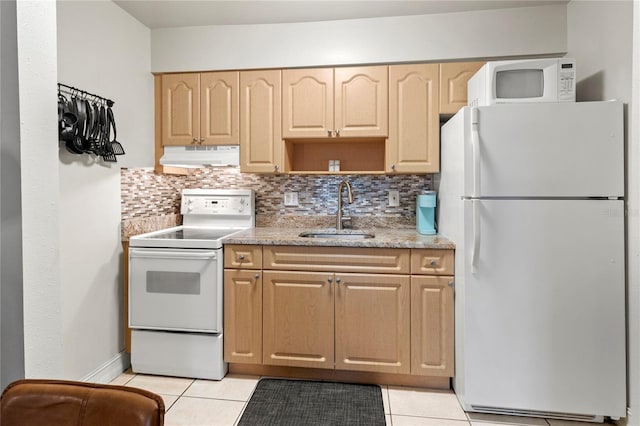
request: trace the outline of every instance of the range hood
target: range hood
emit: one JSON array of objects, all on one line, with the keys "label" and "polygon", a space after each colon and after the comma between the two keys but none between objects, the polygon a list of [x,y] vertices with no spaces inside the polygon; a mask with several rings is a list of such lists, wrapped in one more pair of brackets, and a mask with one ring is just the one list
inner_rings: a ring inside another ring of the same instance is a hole
[{"label": "range hood", "polygon": [[164,154],[160,159],[160,164],[168,166],[176,166],[197,167],[206,165],[221,166],[239,166],[239,145],[217,145],[215,146],[164,146]]}]

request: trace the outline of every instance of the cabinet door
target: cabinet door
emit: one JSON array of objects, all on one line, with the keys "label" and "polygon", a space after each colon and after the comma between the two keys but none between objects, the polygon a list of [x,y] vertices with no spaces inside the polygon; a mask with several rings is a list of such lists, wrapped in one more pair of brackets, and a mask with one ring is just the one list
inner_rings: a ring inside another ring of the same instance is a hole
[{"label": "cabinet door", "polygon": [[397,275],[341,274],[336,274],[336,369],[408,374],[410,370],[410,277]]},{"label": "cabinet door", "polygon": [[332,274],[311,272],[279,272],[265,271],[263,285],[263,322],[264,332],[263,345],[264,355],[263,360],[264,364],[275,365],[334,369],[334,291]]},{"label": "cabinet door", "polygon": [[320,68],[318,69],[283,69],[283,94],[282,105],[283,115],[282,130],[284,138],[328,137],[334,129],[333,109],[334,95],[333,68]]},{"label": "cabinet door", "polygon": [[200,136],[200,103],[199,74],[190,73],[186,74],[162,74],[162,144],[182,146],[198,143]]},{"label": "cabinet door", "polygon": [[440,95],[439,108],[440,114],[454,114],[462,107],[467,105],[467,82],[479,69],[485,62],[455,62],[453,63],[444,63],[440,64]]},{"label": "cabinet door", "polygon": [[453,282],[453,277],[441,276],[411,276],[411,374],[419,375],[452,377],[454,373],[454,300],[453,289],[449,284]]},{"label": "cabinet door", "polygon": [[239,72],[213,72],[200,74],[200,91],[201,131],[199,142],[205,145],[237,145],[239,141]]},{"label": "cabinet door", "polygon": [[386,172],[413,173],[431,173],[439,171],[439,124],[438,101],[438,64],[420,64],[418,65],[395,65],[389,67],[389,136],[387,144],[386,167]]},{"label": "cabinet door", "polygon": [[282,171],[282,161],[283,143],[281,135],[281,70],[261,70],[259,71],[244,71],[240,73],[240,102],[241,112],[240,116],[241,128],[240,142],[241,148],[241,161],[240,168],[242,172],[261,172],[265,173]]},{"label": "cabinet door", "polygon": [[261,364],[262,360],[262,281],[259,270],[239,270],[225,269],[224,274],[224,361],[229,362]]},{"label": "cabinet door", "polygon": [[388,66],[383,66],[369,67],[336,68],[334,72],[335,78],[334,98],[335,130],[342,137],[366,136],[371,137],[386,137],[388,133]]}]

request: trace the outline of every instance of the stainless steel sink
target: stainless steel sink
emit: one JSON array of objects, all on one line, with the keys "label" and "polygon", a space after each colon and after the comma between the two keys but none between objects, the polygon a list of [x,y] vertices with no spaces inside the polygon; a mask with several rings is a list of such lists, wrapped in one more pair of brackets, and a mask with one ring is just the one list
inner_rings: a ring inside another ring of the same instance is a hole
[{"label": "stainless steel sink", "polygon": [[376,236],[373,234],[365,231],[355,230],[344,230],[327,229],[323,230],[319,230],[309,231],[303,232],[299,234],[300,237],[311,238],[319,238],[342,239],[364,239],[373,238]]}]

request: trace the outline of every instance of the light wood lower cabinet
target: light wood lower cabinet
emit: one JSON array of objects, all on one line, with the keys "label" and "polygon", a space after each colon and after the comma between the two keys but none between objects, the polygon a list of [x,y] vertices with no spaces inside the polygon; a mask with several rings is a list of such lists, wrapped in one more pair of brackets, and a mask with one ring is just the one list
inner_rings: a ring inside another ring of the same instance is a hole
[{"label": "light wood lower cabinet", "polygon": [[321,368],[334,368],[334,289],[331,274],[315,272],[264,271],[263,318],[264,335],[263,340],[264,355],[263,364]]},{"label": "light wood lower cabinet", "polygon": [[[331,247],[254,246],[233,245],[225,247],[225,358],[227,362],[282,367],[297,367],[440,377],[453,377],[453,298],[452,277],[442,273],[452,273],[453,250]],[[246,263],[240,262],[242,256]]]},{"label": "light wood lower cabinet", "polygon": [[454,277],[444,276],[411,276],[411,298],[412,302],[411,315],[411,345],[412,349],[411,364],[411,373],[417,375],[440,376],[446,376],[450,377],[454,375],[454,322],[453,289],[451,285]]},{"label": "light wood lower cabinet", "polygon": [[336,312],[335,321],[335,369],[408,374],[410,370],[410,276],[395,275],[357,274],[336,274],[335,283],[336,290],[335,305]]},{"label": "light wood lower cabinet", "polygon": [[224,361],[258,364],[262,363],[262,301],[263,289],[261,271],[257,270],[241,270],[225,269],[224,274]]}]

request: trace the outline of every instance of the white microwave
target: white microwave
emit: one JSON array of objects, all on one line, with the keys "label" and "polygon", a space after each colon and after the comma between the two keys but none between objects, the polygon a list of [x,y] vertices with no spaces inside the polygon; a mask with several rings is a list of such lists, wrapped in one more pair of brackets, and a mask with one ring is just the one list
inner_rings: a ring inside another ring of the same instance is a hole
[{"label": "white microwave", "polygon": [[517,60],[487,62],[468,82],[468,106],[484,106],[503,103],[551,102],[575,102],[576,68],[575,59],[561,58],[545,58],[541,59]]}]

